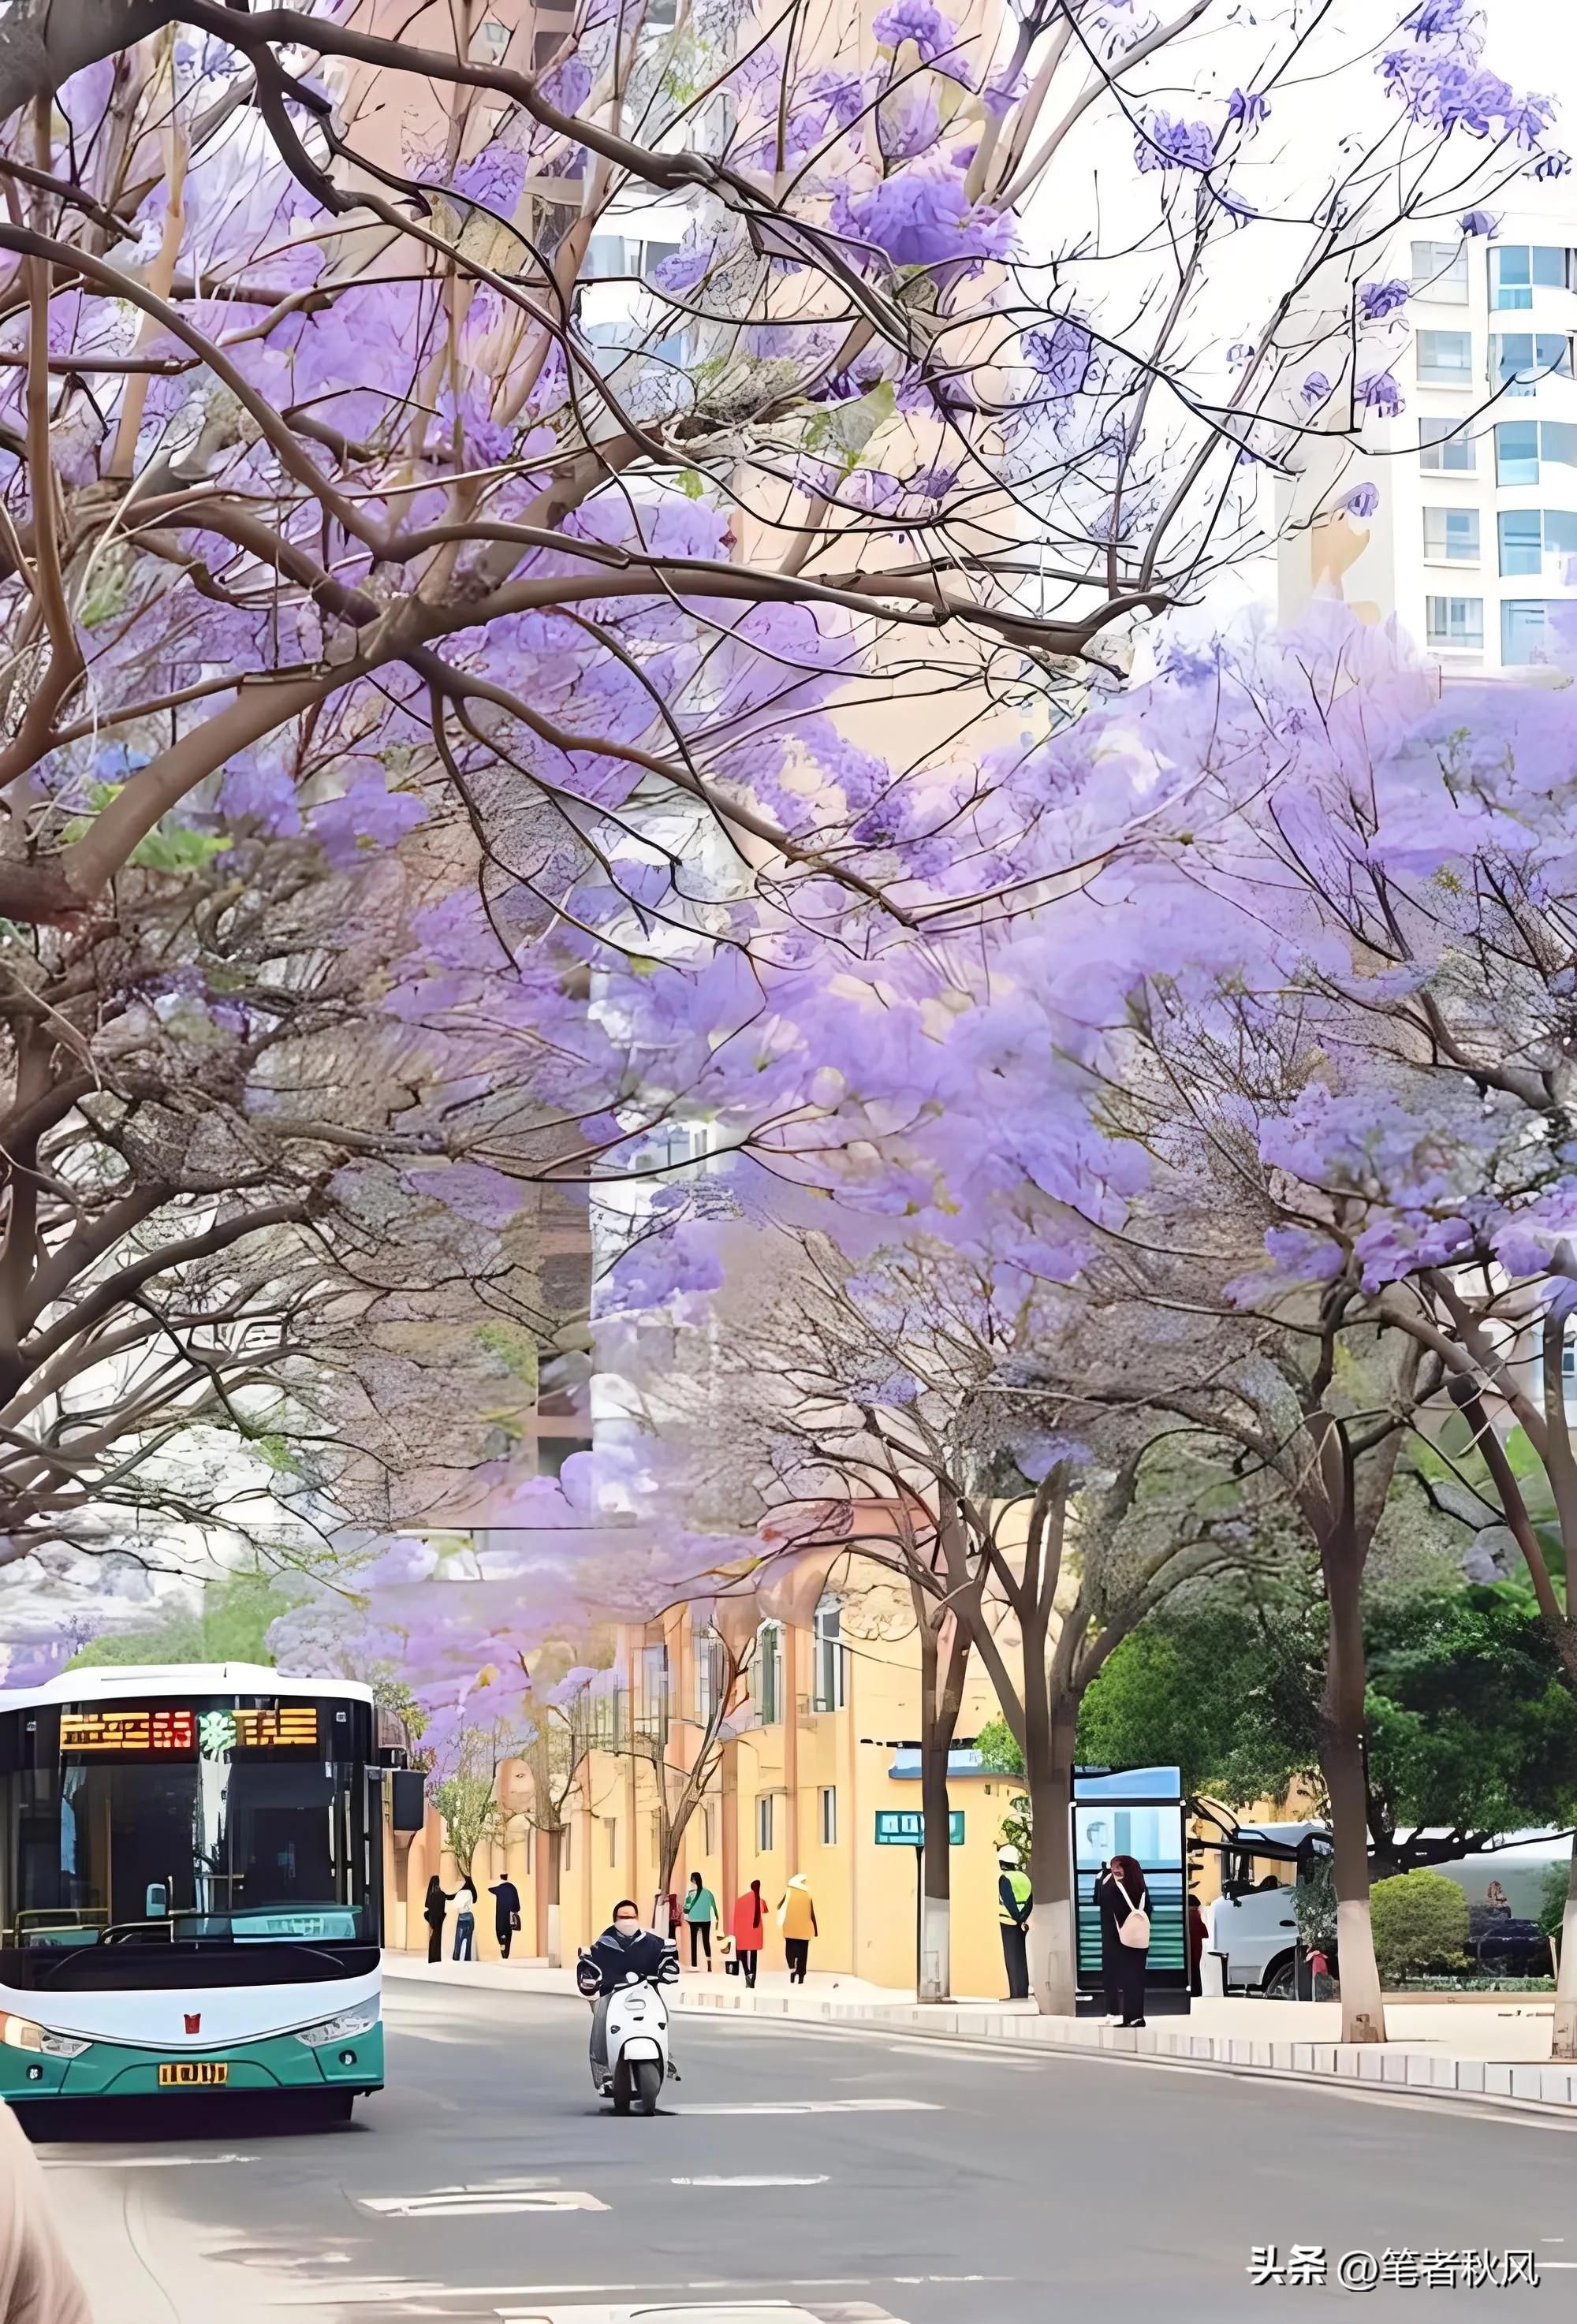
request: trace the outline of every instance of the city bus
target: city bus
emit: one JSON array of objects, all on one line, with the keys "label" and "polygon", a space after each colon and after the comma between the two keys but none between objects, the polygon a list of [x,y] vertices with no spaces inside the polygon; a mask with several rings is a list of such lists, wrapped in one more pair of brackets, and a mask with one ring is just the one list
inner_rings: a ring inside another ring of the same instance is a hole
[{"label": "city bus", "polygon": [[380,1959],[383,1847],[382,1775],[371,1691],[353,1682],[288,1680],[260,1665],[231,1664],[70,1670],[33,1689],[0,1692],[0,2098],[10,2103],[129,2097],[164,2106],[195,2093],[273,2093],[338,2120],[383,2080]]}]

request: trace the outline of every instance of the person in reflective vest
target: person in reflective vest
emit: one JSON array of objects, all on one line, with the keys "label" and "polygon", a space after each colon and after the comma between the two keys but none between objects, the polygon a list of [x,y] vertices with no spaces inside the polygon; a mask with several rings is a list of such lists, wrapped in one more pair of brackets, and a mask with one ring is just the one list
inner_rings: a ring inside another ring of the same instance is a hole
[{"label": "person in reflective vest", "polygon": [[999,1917],[1010,1999],[1027,1999],[1029,1991],[1027,1950],[1027,1929],[1032,1908],[1031,1883],[1020,1868],[1019,1851],[1010,1845],[999,1849]]}]

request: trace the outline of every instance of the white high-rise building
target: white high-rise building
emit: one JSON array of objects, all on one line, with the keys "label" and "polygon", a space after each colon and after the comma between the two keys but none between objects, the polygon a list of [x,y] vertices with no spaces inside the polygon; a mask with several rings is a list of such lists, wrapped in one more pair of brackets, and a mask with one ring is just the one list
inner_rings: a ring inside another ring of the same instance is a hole
[{"label": "white high-rise building", "polygon": [[[1556,611],[1569,605],[1577,626],[1577,193],[1560,180],[1517,189],[1517,209],[1497,204],[1495,235],[1460,236],[1447,226],[1437,241],[1416,236],[1390,255],[1390,272],[1411,280],[1411,344],[1399,350],[1394,370],[1405,403],[1361,460],[1352,460],[1314,502],[1312,475],[1299,485],[1296,516],[1279,549],[1279,595],[1283,616],[1294,618],[1315,591],[1337,592],[1366,620],[1392,616],[1439,663],[1443,675],[1525,674],[1550,659]],[[1368,510],[1363,486],[1378,488],[1378,506]],[[1356,511],[1339,506],[1358,494]]]}]

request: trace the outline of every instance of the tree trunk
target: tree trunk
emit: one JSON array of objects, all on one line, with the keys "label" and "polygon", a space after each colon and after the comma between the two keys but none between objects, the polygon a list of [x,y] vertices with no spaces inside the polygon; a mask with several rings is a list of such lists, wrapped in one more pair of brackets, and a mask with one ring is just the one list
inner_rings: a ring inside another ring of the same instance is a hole
[{"label": "tree trunk", "polygon": [[950,1809],[948,1760],[961,1706],[965,1654],[953,1635],[941,1646],[937,1631],[921,1612],[921,1771],[925,1838],[921,1867],[920,1952],[918,1974],[918,1999],[927,2003],[945,2001],[950,1996]]},{"label": "tree trunk", "polygon": [[562,1827],[557,1825],[540,1833],[546,1858],[540,1889],[545,1901],[541,1935],[542,1949],[549,1967],[561,1966],[560,1920]]},{"label": "tree trunk", "polygon": [[1577,1835],[1574,1835],[1561,1929],[1554,2006],[1552,2057],[1560,2060],[1577,2059]]},{"label": "tree trunk", "polygon": [[1381,2043],[1386,2039],[1385,2018],[1370,1919],[1368,1856],[1368,1794],[1364,1759],[1365,1652],[1362,1633],[1359,1561],[1338,1547],[1323,1558],[1328,1609],[1328,1665],[1319,1726],[1319,1757],[1331,1806],[1337,1913],[1337,1937],[1343,2043]]},{"label": "tree trunk", "polygon": [[1044,1720],[1027,1719],[1026,1780],[1032,1818],[1030,1870],[1033,1904],[1028,1935],[1030,1992],[1041,2015],[1075,2015],[1076,2006],[1076,1947],[1071,1815],[1076,1706],[1063,1705]]}]

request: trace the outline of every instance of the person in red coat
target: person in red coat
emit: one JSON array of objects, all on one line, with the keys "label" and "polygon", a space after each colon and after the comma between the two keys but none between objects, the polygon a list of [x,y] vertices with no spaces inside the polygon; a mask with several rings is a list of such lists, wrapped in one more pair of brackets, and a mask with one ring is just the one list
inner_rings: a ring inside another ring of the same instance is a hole
[{"label": "person in red coat", "polygon": [[764,1940],[766,1916],[760,1878],[752,1881],[749,1889],[737,1899],[733,1914],[732,1932],[735,1955],[747,1986],[754,1988],[760,1954]]}]

